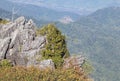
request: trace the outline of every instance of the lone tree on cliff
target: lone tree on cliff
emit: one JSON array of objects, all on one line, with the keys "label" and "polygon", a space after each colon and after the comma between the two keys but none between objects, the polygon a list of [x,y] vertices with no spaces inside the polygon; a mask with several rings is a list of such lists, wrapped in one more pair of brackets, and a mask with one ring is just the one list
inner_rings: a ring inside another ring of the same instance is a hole
[{"label": "lone tree on cliff", "polygon": [[52,24],[50,24],[46,26],[39,30],[40,34],[46,36],[47,38],[47,43],[45,47],[45,50],[42,51],[42,56],[46,59],[52,59],[55,64],[56,67],[61,66],[63,62],[63,59],[69,56],[69,53],[67,49],[65,38],[65,36],[61,34],[61,32]]}]

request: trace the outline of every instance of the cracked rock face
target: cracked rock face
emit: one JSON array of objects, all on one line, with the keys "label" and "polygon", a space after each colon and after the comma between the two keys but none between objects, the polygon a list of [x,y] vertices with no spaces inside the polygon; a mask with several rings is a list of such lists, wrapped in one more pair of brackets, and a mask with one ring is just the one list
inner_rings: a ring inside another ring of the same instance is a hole
[{"label": "cracked rock face", "polygon": [[[41,69],[45,69],[49,68],[53,70],[55,69],[54,62],[50,59],[46,60],[42,60],[42,55],[40,53],[44,48],[44,47],[47,42],[45,41],[47,41],[45,36],[37,36],[36,33],[36,27],[32,19],[31,19],[27,21],[24,17],[20,17],[13,22],[11,22],[5,25],[0,25],[0,61],[4,59],[8,59],[14,66],[24,66],[26,67],[33,66],[37,67]],[[81,66],[84,62],[85,58],[84,58],[81,56],[73,57],[72,55],[71,57],[64,59],[63,68],[66,69],[73,67],[73,68],[77,68],[78,71],[81,70]]]},{"label": "cracked rock face", "polygon": [[0,59],[5,59],[6,57],[7,51],[8,51],[11,40],[9,37],[4,38],[6,39],[1,39],[0,42]]},{"label": "cracked rock face", "polygon": [[[44,47],[46,43],[46,37],[42,36],[36,36],[36,30],[35,26],[36,27],[34,23],[31,19],[27,21],[24,17],[20,17],[13,22],[11,22],[5,25],[0,25],[0,60],[6,59],[10,60],[13,64],[13,65],[24,66],[37,66],[37,65],[41,67],[41,66],[43,66],[43,64],[42,62],[42,65],[41,65],[40,66],[41,62],[37,60],[39,59],[40,60],[42,56],[41,56],[40,52]],[[50,66],[52,69],[54,66],[54,65],[52,61],[53,60],[47,60],[43,61],[44,62],[46,62],[44,66],[47,67],[45,66]],[[50,61],[51,65],[47,62]]]}]

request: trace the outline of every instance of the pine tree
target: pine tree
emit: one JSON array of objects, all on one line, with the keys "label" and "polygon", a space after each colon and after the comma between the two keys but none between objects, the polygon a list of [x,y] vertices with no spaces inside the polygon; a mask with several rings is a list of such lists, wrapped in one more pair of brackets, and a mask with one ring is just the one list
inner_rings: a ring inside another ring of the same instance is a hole
[{"label": "pine tree", "polygon": [[47,43],[45,47],[46,49],[42,51],[42,56],[46,59],[52,59],[55,64],[56,67],[62,66],[63,60],[65,58],[69,56],[69,53],[67,49],[65,38],[65,36],[63,36],[59,30],[52,24],[50,24],[46,26],[41,29],[40,32],[41,35],[45,35],[47,38]]}]

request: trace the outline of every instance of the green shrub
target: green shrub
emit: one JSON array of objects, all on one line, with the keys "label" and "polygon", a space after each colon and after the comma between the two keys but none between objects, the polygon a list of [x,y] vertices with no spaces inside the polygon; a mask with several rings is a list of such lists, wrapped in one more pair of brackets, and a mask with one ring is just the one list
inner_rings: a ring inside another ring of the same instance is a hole
[{"label": "green shrub", "polygon": [[42,56],[46,59],[52,59],[55,64],[56,67],[58,67],[62,66],[63,60],[63,58],[65,58],[69,56],[69,53],[67,49],[65,38],[66,37],[61,34],[61,33],[54,25],[50,24],[46,26],[38,30],[37,29],[37,34],[39,34],[47,37],[47,43],[45,47],[45,50],[42,51]]},{"label": "green shrub", "polygon": [[0,66],[3,67],[11,67],[12,66],[9,60],[5,59],[1,61],[0,62]]},{"label": "green shrub", "polygon": [[6,20],[0,19],[0,24],[7,24],[9,22]]}]

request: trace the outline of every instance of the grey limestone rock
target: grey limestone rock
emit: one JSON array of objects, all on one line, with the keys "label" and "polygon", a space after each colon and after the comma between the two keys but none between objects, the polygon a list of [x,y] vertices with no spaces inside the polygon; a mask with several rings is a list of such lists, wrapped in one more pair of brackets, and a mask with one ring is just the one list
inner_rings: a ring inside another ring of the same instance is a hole
[{"label": "grey limestone rock", "polygon": [[3,25],[2,29],[0,31],[0,38],[10,37],[11,33],[15,31],[13,30],[16,30],[16,23],[11,23],[13,24],[9,24]]},{"label": "grey limestone rock", "polygon": [[18,26],[26,24],[25,23],[26,19],[22,16],[18,18],[14,21]]},{"label": "grey limestone rock", "polygon": [[50,59],[46,60],[44,60],[40,62],[39,67],[39,68],[44,69],[48,69],[48,68],[52,70],[54,70],[55,69],[54,62]]},{"label": "grey limestone rock", "polygon": [[0,60],[7,58],[6,57],[7,52],[9,48],[9,46],[11,39],[8,37],[6,37],[6,38],[2,40],[1,38],[0,43]]},{"label": "grey limestone rock", "polygon": [[80,56],[70,56],[70,57],[65,59],[64,61],[63,68],[65,69],[72,68],[76,68],[76,67],[80,69],[81,69],[82,64],[85,62],[85,58],[83,56],[79,55]]},{"label": "grey limestone rock", "polygon": [[45,68],[49,67],[53,69],[54,67],[54,62],[53,64],[52,60],[47,60],[41,61],[42,55],[41,57],[40,51],[45,48],[44,47],[46,43],[46,37],[42,36],[36,36],[36,27],[32,19],[31,19],[27,21],[24,17],[20,17],[18,18],[13,22],[11,22],[5,25],[0,25],[1,29],[0,27],[0,60],[5,59],[11,60],[10,61],[14,64],[12,65],[24,66],[28,66],[26,67],[33,66],[37,66],[41,68]]}]

